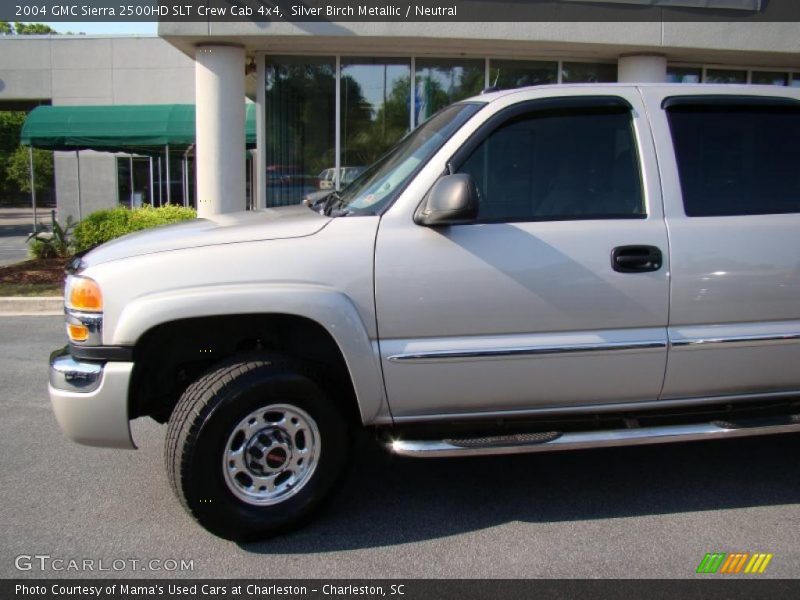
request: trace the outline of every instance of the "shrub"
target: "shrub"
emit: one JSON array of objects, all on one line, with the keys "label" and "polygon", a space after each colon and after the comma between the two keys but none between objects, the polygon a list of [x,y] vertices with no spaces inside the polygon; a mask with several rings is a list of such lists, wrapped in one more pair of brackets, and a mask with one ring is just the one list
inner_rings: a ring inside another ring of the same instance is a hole
[{"label": "shrub", "polygon": [[38,259],[55,258],[66,258],[70,256],[74,245],[71,236],[71,232],[76,226],[70,215],[63,227],[53,217],[50,229],[43,225],[39,224],[36,232],[29,235],[27,241],[30,245],[30,251],[33,257]]},{"label": "shrub", "polygon": [[195,218],[197,213],[194,209],[171,205],[155,208],[147,204],[140,208],[130,209],[122,207],[97,211],[82,220],[76,227],[74,233],[76,251],[80,252],[135,231]]}]

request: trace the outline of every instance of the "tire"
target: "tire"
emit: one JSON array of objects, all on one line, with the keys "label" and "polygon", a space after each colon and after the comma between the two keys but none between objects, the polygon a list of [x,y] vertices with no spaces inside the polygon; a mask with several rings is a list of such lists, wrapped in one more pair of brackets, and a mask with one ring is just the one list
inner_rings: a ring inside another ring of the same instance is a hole
[{"label": "tire", "polygon": [[218,536],[240,542],[260,540],[298,526],[306,520],[333,489],[347,462],[350,444],[347,424],[332,399],[310,375],[307,368],[281,357],[261,356],[236,359],[215,367],[190,386],[179,400],[170,419],[165,446],[166,469],[173,490],[184,508],[206,529]]}]

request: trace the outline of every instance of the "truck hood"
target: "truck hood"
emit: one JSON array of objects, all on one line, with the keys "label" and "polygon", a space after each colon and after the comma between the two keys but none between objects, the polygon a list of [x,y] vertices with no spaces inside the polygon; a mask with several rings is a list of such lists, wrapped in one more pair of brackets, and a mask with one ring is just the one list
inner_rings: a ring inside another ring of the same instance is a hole
[{"label": "truck hood", "polygon": [[331,218],[319,214],[305,206],[289,206],[277,208],[226,214],[163,226],[127,235],[99,246],[83,257],[83,265],[89,266],[129,257],[187,248],[273,239],[282,239],[309,236],[318,232],[330,222]]}]

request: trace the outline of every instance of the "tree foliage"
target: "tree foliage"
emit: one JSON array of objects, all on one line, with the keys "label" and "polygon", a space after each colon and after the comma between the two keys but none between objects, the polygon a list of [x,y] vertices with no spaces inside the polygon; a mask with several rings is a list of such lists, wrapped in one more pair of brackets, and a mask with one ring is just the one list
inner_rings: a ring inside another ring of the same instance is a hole
[{"label": "tree foliage", "polygon": [[0,112],[0,194],[14,193],[19,191],[16,185],[9,177],[7,171],[10,158],[19,146],[20,134],[25,118],[25,113],[20,111],[13,111]]},{"label": "tree foliage", "polygon": [[52,34],[58,34],[59,32],[47,25],[42,23],[32,23],[14,22],[14,33],[19,35]]},{"label": "tree foliage", "polygon": [[[6,176],[8,183],[13,184],[20,190],[29,193],[31,189],[30,182],[30,155],[27,147],[18,146],[6,161]],[[53,172],[53,155],[51,151],[39,149],[33,149],[34,180],[36,192],[40,192],[51,187]]]},{"label": "tree foliage", "polygon": [[[26,116],[23,111],[0,111],[0,194],[7,194],[14,195],[20,192],[30,193],[30,179],[29,156],[28,148],[19,144],[21,130]],[[33,154],[36,190],[38,194],[52,187],[53,169],[53,156],[51,151],[34,149]]]}]

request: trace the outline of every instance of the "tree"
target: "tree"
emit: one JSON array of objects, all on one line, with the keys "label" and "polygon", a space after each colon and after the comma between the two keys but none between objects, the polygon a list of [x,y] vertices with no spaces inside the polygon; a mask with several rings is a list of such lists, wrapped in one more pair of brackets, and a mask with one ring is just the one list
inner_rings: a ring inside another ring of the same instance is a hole
[{"label": "tree", "polygon": [[8,178],[7,171],[8,162],[11,156],[19,146],[20,136],[21,131],[25,118],[25,113],[21,111],[0,111],[0,194],[13,194],[19,191],[16,185]]},{"label": "tree", "polygon": [[10,22],[0,21],[0,35],[10,35],[14,33],[14,30]]},{"label": "tree", "polygon": [[[30,182],[30,160],[28,147],[19,146],[11,155],[7,161],[6,172],[8,181],[15,184],[19,190],[30,193],[31,189]],[[33,149],[33,159],[35,178],[35,188],[38,194],[51,187],[53,172],[53,156],[51,151],[37,149]]]},{"label": "tree", "polygon": [[29,23],[15,22],[14,27],[16,34],[23,35],[46,34],[57,34],[60,33],[46,24],[38,23]]}]

